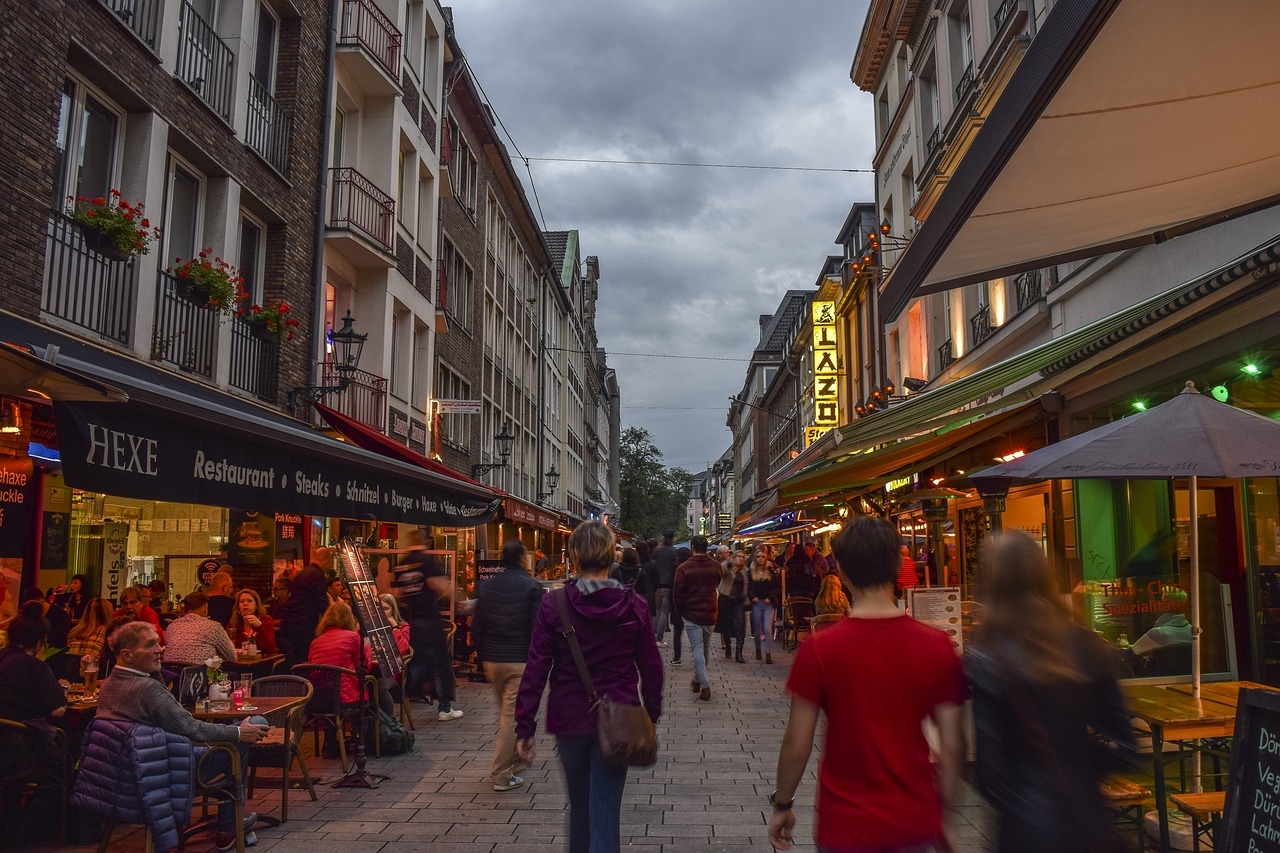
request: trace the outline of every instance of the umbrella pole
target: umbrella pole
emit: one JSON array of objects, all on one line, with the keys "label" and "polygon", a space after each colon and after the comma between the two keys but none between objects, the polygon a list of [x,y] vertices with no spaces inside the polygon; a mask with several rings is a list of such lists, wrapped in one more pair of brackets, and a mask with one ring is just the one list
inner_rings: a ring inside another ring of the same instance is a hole
[{"label": "umbrella pole", "polygon": [[1190,548],[1190,600],[1192,644],[1191,646],[1192,694],[1194,698],[1199,699],[1201,694],[1201,641],[1199,549],[1198,522],[1198,488],[1196,476],[1190,476],[1189,480]]}]

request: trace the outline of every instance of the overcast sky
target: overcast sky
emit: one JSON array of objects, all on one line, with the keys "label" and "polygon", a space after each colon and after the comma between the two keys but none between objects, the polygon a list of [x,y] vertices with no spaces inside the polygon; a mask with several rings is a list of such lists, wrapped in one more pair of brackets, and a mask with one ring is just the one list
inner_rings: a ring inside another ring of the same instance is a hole
[{"label": "overcast sky", "polygon": [[[467,0],[453,6],[457,38],[496,115],[509,132],[508,149],[520,170],[520,156],[868,169],[873,155],[872,100],[853,85],[848,76],[866,10],[866,0],[645,0],[639,3],[596,0]],[[598,255],[602,274],[597,332],[621,383],[623,426],[642,426],[651,432],[667,463],[698,472],[729,448],[728,398],[742,389],[747,359],[759,340],[758,315],[773,313],[785,290],[812,288],[852,203],[875,199],[870,174],[533,162],[524,187],[547,230],[579,230],[583,256]],[[698,359],[639,357],[623,353],[682,354]]]}]

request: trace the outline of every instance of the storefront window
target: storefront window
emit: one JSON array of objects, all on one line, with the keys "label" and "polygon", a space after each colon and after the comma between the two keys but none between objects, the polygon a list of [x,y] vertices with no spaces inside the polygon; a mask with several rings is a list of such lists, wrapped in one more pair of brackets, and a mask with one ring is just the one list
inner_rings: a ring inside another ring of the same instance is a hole
[{"label": "storefront window", "polygon": [[[1130,675],[1137,677],[1190,676],[1191,668],[1190,590],[1191,586],[1190,501],[1184,484],[1167,481],[1078,480],[1075,486],[1079,565],[1073,573],[1082,579],[1071,592],[1071,608],[1077,621],[1090,628],[1121,652]],[[1229,672],[1227,626],[1229,622],[1223,589],[1234,569],[1220,561],[1218,542],[1234,540],[1234,519],[1220,516],[1217,508],[1230,501],[1230,494],[1218,496],[1219,487],[1212,486],[1198,490],[1200,549],[1200,600],[1202,673]]]},{"label": "storefront window", "polygon": [[1280,478],[1255,478],[1244,481],[1246,544],[1249,563],[1256,567],[1250,598],[1257,632],[1252,639],[1253,657],[1258,680],[1270,685],[1280,685]]}]

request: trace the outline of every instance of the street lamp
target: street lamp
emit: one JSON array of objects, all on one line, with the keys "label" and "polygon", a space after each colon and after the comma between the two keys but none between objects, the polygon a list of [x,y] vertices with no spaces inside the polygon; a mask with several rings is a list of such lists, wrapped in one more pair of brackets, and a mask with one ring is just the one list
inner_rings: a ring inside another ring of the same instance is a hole
[{"label": "street lamp", "polygon": [[546,480],[547,488],[547,492],[539,492],[537,499],[538,503],[541,503],[553,496],[556,490],[560,476],[553,463],[551,469],[544,475]]},{"label": "street lamp", "polygon": [[354,320],[349,309],[344,316],[342,329],[329,335],[333,345],[332,369],[337,373],[338,385],[314,386],[303,386],[292,389],[288,395],[288,404],[291,409],[296,407],[300,399],[317,404],[326,394],[343,392],[350,383],[352,374],[356,371],[368,333],[360,334],[355,331],[353,325]]},{"label": "street lamp", "polygon": [[472,478],[482,476],[493,470],[507,467],[515,440],[515,436],[510,433],[508,424],[504,423],[501,432],[493,438],[497,448],[498,462],[471,465]]}]

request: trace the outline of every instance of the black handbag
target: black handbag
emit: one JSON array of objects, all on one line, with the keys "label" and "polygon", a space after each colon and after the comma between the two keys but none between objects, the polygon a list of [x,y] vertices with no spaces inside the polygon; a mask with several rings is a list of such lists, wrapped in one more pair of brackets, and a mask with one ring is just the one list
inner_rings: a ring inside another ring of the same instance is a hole
[{"label": "black handbag", "polygon": [[658,745],[655,728],[647,711],[641,706],[615,702],[597,692],[588,671],[570,619],[565,591],[562,587],[555,594],[562,625],[562,635],[568,644],[581,680],[596,718],[599,744],[605,763],[616,770],[629,767],[649,767],[656,763]]}]

